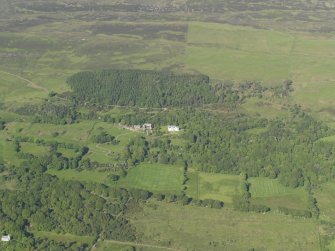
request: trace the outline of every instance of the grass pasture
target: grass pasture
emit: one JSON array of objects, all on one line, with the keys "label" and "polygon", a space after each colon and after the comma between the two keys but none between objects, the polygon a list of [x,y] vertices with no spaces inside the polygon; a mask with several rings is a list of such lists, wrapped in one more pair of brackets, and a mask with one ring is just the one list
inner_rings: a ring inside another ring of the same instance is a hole
[{"label": "grass pasture", "polygon": [[32,102],[32,101],[37,99],[38,100],[45,95],[45,92],[35,87],[28,82],[22,79],[18,76],[10,75],[12,73],[8,73],[0,70],[0,98],[4,100],[6,102],[14,102],[14,100],[16,104],[19,102]]},{"label": "grass pasture", "polygon": [[35,156],[36,156],[40,157],[45,155],[48,154],[49,150],[49,147],[41,146],[40,144],[40,146],[34,143],[25,142],[21,142],[23,143],[20,143],[21,147],[21,151],[24,153],[29,153]]},{"label": "grass pasture", "polygon": [[83,182],[90,182],[101,183],[112,186],[135,188],[144,189],[154,192],[178,193],[182,190],[183,172],[181,167],[171,165],[155,164],[146,164],[144,163],[131,169],[130,169],[126,177],[122,178],[116,182],[109,180],[108,175],[113,172],[102,172],[94,170],[85,170],[79,171],[72,169],[60,170],[48,169],[48,174],[55,175],[62,179],[69,180],[75,180]]},{"label": "grass pasture", "polygon": [[256,177],[258,178],[250,178],[249,181],[251,185],[250,190],[252,198],[252,202],[266,205],[273,209],[274,209],[280,206],[284,206],[289,208],[300,209],[306,209],[307,205],[307,194],[304,188],[298,188],[294,189],[292,188],[286,187],[280,184],[278,180],[266,178]]},{"label": "grass pasture", "polygon": [[134,168],[130,169],[127,176],[118,182],[120,186],[137,188],[146,189],[150,191],[157,192],[163,192],[178,193],[182,190],[183,172],[183,168],[178,166],[171,165],[157,164],[142,164]]},{"label": "grass pasture", "polygon": [[[85,158],[89,158],[94,161],[102,163],[108,163],[113,162],[116,155],[122,152],[124,148],[132,138],[138,135],[142,135],[142,132],[135,132],[124,129],[110,123],[98,121],[81,121],[77,123],[66,125],[43,124],[24,122],[19,122],[15,121],[7,124],[7,130],[3,133],[3,137],[10,136],[26,136],[38,139],[42,138],[47,141],[53,141],[69,143],[76,145],[88,146],[90,150]],[[105,131],[116,138],[120,142],[116,145],[108,144],[97,144],[92,142],[93,135],[98,134],[101,130]],[[66,156],[70,157],[75,155],[74,150],[62,149],[58,149]],[[38,153],[37,147],[27,143],[27,147],[24,147],[27,152],[31,151]],[[57,136],[53,135],[57,132]]]},{"label": "grass pasture", "polygon": [[58,147],[58,152],[62,154],[64,156],[68,158],[72,158],[77,156],[78,155],[75,150],[71,149],[69,149]]},{"label": "grass pasture", "polygon": [[282,32],[223,24],[192,22],[189,25],[187,41],[189,45],[187,49],[186,59],[185,63],[194,68],[217,79],[230,79],[239,81],[248,80],[261,80],[267,82],[275,82],[286,79],[292,79],[301,83],[304,81],[309,83],[317,79],[323,83],[335,75],[331,69],[335,67],[333,59],[335,58],[334,50],[335,48],[335,41],[330,37],[315,37],[304,34]]},{"label": "grass pasture", "polygon": [[[265,85],[279,84],[287,79],[293,80],[294,86],[293,100],[298,103],[310,108],[314,116],[326,121],[334,121],[335,115],[333,109],[335,97],[334,91],[335,75],[333,70],[335,66],[335,42],[333,33],[327,35],[277,31],[273,30],[257,29],[249,27],[224,24],[196,22],[190,22],[189,26],[185,53],[180,59],[189,68],[208,75],[215,79],[240,81],[251,80],[261,81]],[[270,117],[279,115],[284,112],[272,105],[261,106],[249,102],[243,106],[247,112],[264,114]]]},{"label": "grass pasture", "polygon": [[187,192],[191,197],[201,199],[211,199],[220,200],[231,205],[233,196],[240,193],[240,188],[242,180],[240,176],[236,175],[216,174],[205,173],[199,172],[195,172],[189,171],[189,180],[187,184],[188,186]]},{"label": "grass pasture", "polygon": [[227,250],[234,251],[255,249],[256,250],[287,250],[289,251],[302,250],[310,251],[319,250],[318,228],[314,220],[307,220],[271,213],[267,214],[247,213],[238,212],[228,209],[211,209],[193,206],[182,206],[177,204],[159,203],[154,201],[149,204],[144,205],[143,210],[136,215],[131,216],[131,221],[143,235],[142,240],[143,242],[155,245],[168,246],[180,250],[205,250],[212,251]]},{"label": "grass pasture", "polygon": [[15,165],[19,165],[22,161],[23,160],[18,159],[15,149],[14,143],[10,141],[6,141],[6,139],[5,135],[0,133],[0,160],[3,159],[7,164],[11,165],[11,164]]},{"label": "grass pasture", "polygon": [[74,180],[84,182],[88,182],[101,183],[108,184],[109,182],[107,177],[109,173],[110,172],[101,172],[97,171],[85,170],[80,171],[73,169],[61,170],[49,169],[47,172],[52,175],[56,175],[58,178],[66,180]]},{"label": "grass pasture", "polygon": [[[93,127],[95,123],[94,121],[81,121],[83,122],[67,125],[44,124],[21,122],[15,122],[9,123],[7,127],[8,127],[7,134],[12,135],[21,135],[38,138],[42,138],[47,141],[55,141],[53,140],[76,144],[77,142],[86,143],[89,139],[89,134]],[[56,132],[59,134],[57,137],[51,135]]]},{"label": "grass pasture", "polygon": [[272,103],[268,102],[262,102],[261,100],[257,98],[247,100],[244,104],[241,105],[242,111],[244,111],[252,115],[261,116],[270,119],[272,119],[276,117],[280,117],[288,114],[289,113],[281,108],[283,107],[279,104]]},{"label": "grass pasture", "polygon": [[[315,191],[315,196],[318,202],[318,206],[320,209],[320,218],[326,221],[329,221],[334,222],[335,220],[335,200],[334,196],[335,190],[335,182],[327,182],[327,183],[320,185],[322,186]],[[335,248],[335,244],[334,242],[334,246]]]}]

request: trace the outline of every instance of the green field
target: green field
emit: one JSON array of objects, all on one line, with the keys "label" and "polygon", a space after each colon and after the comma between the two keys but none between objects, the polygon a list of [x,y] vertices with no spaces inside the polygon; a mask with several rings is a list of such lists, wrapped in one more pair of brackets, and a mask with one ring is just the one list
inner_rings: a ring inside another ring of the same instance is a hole
[{"label": "green field", "polygon": [[103,172],[86,170],[78,171],[74,169],[60,170],[50,169],[49,168],[48,173],[52,175],[55,175],[61,179],[70,180],[75,180],[83,182],[108,183],[106,184],[110,183],[108,180],[107,175],[108,177],[109,172]]},{"label": "green field", "polygon": [[30,102],[35,102],[39,100],[44,96],[45,96],[45,92],[37,87],[37,88],[33,85],[30,84],[30,83],[15,76],[7,74],[6,72],[0,70],[0,97],[3,101],[17,104],[18,103]]},{"label": "green field", "polygon": [[1,153],[0,159],[2,158],[6,163],[11,164],[19,165],[22,161],[23,160],[18,159],[15,149],[14,143],[10,141],[6,141],[6,135],[0,132],[0,155]]},{"label": "green field", "polygon": [[130,169],[127,176],[119,181],[119,185],[129,187],[139,188],[144,189],[155,192],[170,192],[179,193],[182,188],[183,175],[183,171],[182,167],[172,165],[156,164],[142,164],[134,168]]},{"label": "green field", "polygon": [[[332,108],[335,99],[334,90],[335,77],[333,69],[335,68],[335,42],[332,34],[326,36],[303,33],[284,32],[223,24],[190,22],[187,39],[188,44],[185,49],[186,53],[182,57],[182,61],[189,67],[216,79],[241,81],[248,80],[258,80],[267,85],[273,85],[287,79],[293,80],[295,91],[293,95],[294,101],[309,107],[315,117],[328,121],[334,121],[335,114]],[[257,112],[272,117],[282,113],[280,109],[271,105],[262,107],[248,102],[245,106],[246,111],[253,113]]]},{"label": "green field", "polygon": [[62,179],[71,180],[76,180],[84,182],[91,182],[102,183],[113,186],[136,188],[145,189],[154,192],[158,192],[179,193],[182,188],[183,175],[183,171],[181,167],[171,165],[157,164],[142,164],[129,170],[127,176],[123,178],[116,182],[109,180],[108,175],[113,172],[104,172],[87,170],[79,171],[71,169],[63,170],[57,170],[49,169],[48,172],[50,174],[55,175]]},{"label": "green field", "polygon": [[283,117],[288,114],[288,112],[284,110],[282,105],[281,104],[277,104],[273,102],[262,102],[260,99],[256,98],[251,98],[253,99],[249,99],[241,105],[242,111],[244,111],[252,115],[261,116],[266,118],[271,119],[278,117]]},{"label": "green field", "polygon": [[324,82],[333,76],[335,43],[331,37],[315,37],[305,34],[287,33],[270,30],[256,29],[248,27],[235,26],[223,24],[193,22],[189,24],[188,37],[187,41],[189,45],[187,49],[186,63],[191,67],[211,76],[218,79],[247,80],[262,80],[266,82],[274,82],[287,79],[292,79],[301,83],[306,82],[310,83],[318,81]]},{"label": "green field", "polygon": [[274,209],[278,207],[283,206],[290,208],[302,209],[306,209],[307,205],[307,194],[304,188],[299,188],[293,189],[295,188],[286,187],[280,184],[278,180],[266,178],[256,177],[258,178],[251,178],[248,180],[251,184],[250,189],[253,203],[254,202],[266,205]]},{"label": "green field", "polygon": [[77,154],[75,150],[71,149],[69,149],[58,147],[57,151],[63,155],[64,156],[68,158],[73,158],[77,156]]},{"label": "green field", "polygon": [[239,194],[242,180],[240,176],[236,175],[216,174],[211,174],[207,173],[190,171],[189,174],[189,180],[187,184],[188,187],[187,192],[191,197],[201,199],[213,199],[223,201],[224,203],[231,204],[234,196]]},{"label": "green field", "polygon": [[143,242],[172,247],[181,250],[232,250],[248,250],[252,248],[256,250],[312,250],[310,251],[319,250],[319,241],[317,224],[312,220],[300,219],[282,215],[272,214],[241,213],[227,209],[218,210],[191,206],[183,206],[175,204],[159,203],[153,202],[144,206],[144,210],[133,216],[131,221],[143,235]]},{"label": "green field", "polygon": [[38,145],[34,143],[25,142],[21,142],[23,143],[20,143],[21,147],[21,151],[24,153],[28,153],[33,155],[36,156],[41,157],[48,154],[49,152],[49,147],[41,146]]},{"label": "green field", "polygon": [[[20,119],[15,117],[14,121],[7,124],[7,130],[4,132],[0,132],[0,142],[4,142],[5,137],[16,136],[27,136],[36,139],[43,139],[46,141],[53,141],[71,143],[76,146],[80,145],[89,147],[90,151],[85,157],[100,163],[111,163],[123,150],[125,146],[129,143],[130,139],[143,134],[140,132],[135,132],[127,130],[110,123],[98,121],[81,121],[78,123],[66,125],[42,124],[26,122],[20,121],[27,118],[23,117]],[[116,138],[120,142],[116,145],[106,144],[100,144],[92,143],[92,137],[101,130],[105,131]],[[34,154],[42,154],[46,149],[30,143],[23,143],[23,152],[28,152]],[[7,151],[6,159],[13,161],[15,157],[13,156],[14,152],[8,154],[15,147],[11,147],[11,143],[6,143]],[[59,151],[67,157],[73,157],[76,153],[72,150],[59,148]],[[55,132],[59,136],[53,136]],[[3,149],[3,155],[6,151],[6,149]]]},{"label": "green field", "polygon": [[334,196],[335,190],[335,182],[331,181],[321,185],[315,192],[315,197],[317,198],[318,204],[319,207],[321,211],[320,218],[326,221],[332,222],[335,221],[335,200]]}]

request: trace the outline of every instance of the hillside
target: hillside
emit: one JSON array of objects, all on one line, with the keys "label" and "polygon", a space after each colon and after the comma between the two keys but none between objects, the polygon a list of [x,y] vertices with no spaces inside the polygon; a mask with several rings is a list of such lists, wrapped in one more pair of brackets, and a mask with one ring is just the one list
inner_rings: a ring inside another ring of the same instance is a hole
[{"label": "hillside", "polygon": [[75,0],[52,1],[48,0],[0,0],[0,205],[0,230],[2,235],[10,235],[10,242],[0,242],[0,250],[71,250],[92,251],[113,250],[117,251],[190,250],[335,250],[334,176],[335,172],[335,102],[335,51],[334,28],[335,4],[329,0],[268,1],[198,0]]}]

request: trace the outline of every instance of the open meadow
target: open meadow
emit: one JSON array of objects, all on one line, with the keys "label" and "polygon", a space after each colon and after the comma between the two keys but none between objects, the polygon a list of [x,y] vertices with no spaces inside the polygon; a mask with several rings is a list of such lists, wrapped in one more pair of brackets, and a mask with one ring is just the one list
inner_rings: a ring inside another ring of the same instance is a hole
[{"label": "open meadow", "polygon": [[244,213],[233,211],[229,209],[212,209],[190,206],[184,206],[172,204],[152,202],[143,207],[143,211],[131,216],[131,221],[143,235],[142,239],[144,243],[166,246],[180,250],[247,250],[251,248],[258,250],[319,250],[319,237],[317,223],[312,219],[308,220],[270,213],[266,214]]}]

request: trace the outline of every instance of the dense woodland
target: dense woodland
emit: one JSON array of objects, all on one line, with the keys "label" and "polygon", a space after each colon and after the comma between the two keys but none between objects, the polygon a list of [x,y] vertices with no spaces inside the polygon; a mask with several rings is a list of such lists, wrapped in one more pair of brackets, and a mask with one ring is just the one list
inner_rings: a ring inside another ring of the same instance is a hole
[{"label": "dense woodland", "polygon": [[224,98],[223,93],[219,92],[209,84],[209,77],[202,75],[178,75],[167,72],[162,72],[135,70],[105,70],[94,72],[81,72],[69,77],[68,82],[74,92],[75,99],[81,102],[85,102],[101,104],[127,106],[154,107],[158,107],[177,106],[175,107],[197,105],[216,102]]},{"label": "dense woodland", "polygon": [[276,96],[286,96],[292,89],[292,81],[286,81],[283,86],[266,88],[257,82],[251,82],[241,83],[237,90],[231,82],[225,83],[210,81],[209,77],[205,75],[195,75],[187,74],[179,75],[169,72],[163,72],[139,70],[103,70],[92,72],[80,72],[68,78],[67,82],[73,90],[73,96],[76,101],[88,105],[110,105],[160,108],[165,107],[199,106],[204,104],[219,103],[234,104],[251,95],[260,96],[265,93]]},{"label": "dense woodland", "polygon": [[[43,173],[47,168],[43,160],[35,160],[26,163],[22,166],[18,167],[3,168],[2,172],[8,172],[8,174],[1,177],[3,181],[13,180],[17,183],[18,189],[14,191],[1,191],[0,208],[0,221],[5,231],[15,237],[14,241],[5,246],[5,250],[26,250],[39,249],[42,244],[39,240],[34,239],[30,231],[32,229],[35,231],[55,231],[59,233],[70,233],[79,235],[96,236],[96,238],[106,238],[122,240],[135,240],[135,230],[129,225],[127,220],[122,217],[122,212],[130,207],[136,207],[136,201],[132,195],[123,189],[104,189],[104,196],[99,194],[99,189],[92,184],[89,189],[79,182],[67,182]],[[87,250],[83,247],[76,250]]]}]

